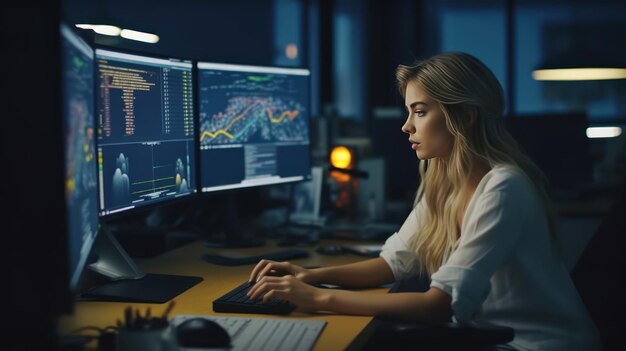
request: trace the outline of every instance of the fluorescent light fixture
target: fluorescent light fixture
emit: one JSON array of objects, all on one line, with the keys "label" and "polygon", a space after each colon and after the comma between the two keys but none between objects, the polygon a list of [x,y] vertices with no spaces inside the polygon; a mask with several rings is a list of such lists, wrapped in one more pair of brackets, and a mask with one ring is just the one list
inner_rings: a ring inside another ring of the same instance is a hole
[{"label": "fluorescent light fixture", "polygon": [[93,31],[97,33],[102,35],[113,36],[119,36],[121,31],[121,28],[115,26],[109,25],[93,25],[92,27]]},{"label": "fluorescent light fixture", "polygon": [[132,40],[144,42],[149,43],[157,43],[159,40],[159,36],[158,36],[154,34],[137,31],[127,29],[123,29],[120,33],[121,37]]},{"label": "fluorescent light fixture", "polygon": [[126,29],[122,29],[116,26],[108,25],[80,24],[76,24],[75,27],[83,29],[90,29],[97,33],[102,35],[113,36],[120,36],[126,39],[144,42],[149,43],[156,43],[160,40],[159,36],[154,34]]},{"label": "fluorescent light fixture", "polygon": [[623,130],[619,127],[590,127],[586,129],[586,134],[588,138],[610,138],[620,136]]},{"label": "fluorescent light fixture", "polygon": [[83,24],[78,24],[74,25],[78,28],[85,29],[90,29],[99,34],[111,36],[119,36],[121,29],[118,27],[110,25],[103,25]]},{"label": "fluorescent light fixture", "polygon": [[535,80],[552,81],[568,81],[591,80],[601,80],[622,79],[626,79],[626,68],[560,68],[556,69],[537,69],[532,72],[532,76]]}]

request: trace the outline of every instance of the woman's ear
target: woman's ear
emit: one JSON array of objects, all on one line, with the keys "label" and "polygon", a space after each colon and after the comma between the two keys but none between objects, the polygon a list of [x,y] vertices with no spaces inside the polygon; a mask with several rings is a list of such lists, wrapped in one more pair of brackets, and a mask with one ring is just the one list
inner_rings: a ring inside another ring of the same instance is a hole
[{"label": "woman's ear", "polygon": [[465,108],[463,121],[463,125],[466,130],[471,128],[474,126],[478,119],[479,114],[479,110],[478,107],[474,106],[466,106]]}]

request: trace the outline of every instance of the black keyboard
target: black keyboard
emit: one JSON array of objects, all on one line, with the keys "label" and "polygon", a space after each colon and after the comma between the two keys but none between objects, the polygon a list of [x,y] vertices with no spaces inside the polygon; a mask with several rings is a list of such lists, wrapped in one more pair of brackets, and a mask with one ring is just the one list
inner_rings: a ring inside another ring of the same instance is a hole
[{"label": "black keyboard", "polygon": [[284,300],[274,297],[270,298],[269,303],[264,303],[261,298],[250,300],[246,294],[253,285],[253,283],[245,282],[221,297],[213,301],[213,308],[214,312],[241,313],[268,314],[288,314],[294,310],[296,306]]}]

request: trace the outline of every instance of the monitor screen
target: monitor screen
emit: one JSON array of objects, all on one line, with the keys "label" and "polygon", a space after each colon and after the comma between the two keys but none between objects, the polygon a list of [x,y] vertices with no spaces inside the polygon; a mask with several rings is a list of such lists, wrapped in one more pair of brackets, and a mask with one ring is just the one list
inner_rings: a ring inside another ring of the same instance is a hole
[{"label": "monitor screen", "polygon": [[93,112],[94,104],[94,53],[90,46],[86,43],[67,25],[61,25],[63,104],[63,115],[65,174],[65,195],[66,199],[70,274],[70,290],[75,289],[98,231],[98,204],[95,138],[95,121]]},{"label": "monitor screen", "polygon": [[101,49],[95,49],[97,86],[96,107],[97,118],[99,197],[100,215],[106,215],[195,193],[195,153],[192,61],[160,58]]},{"label": "monitor screen", "polygon": [[299,181],[311,179],[309,82],[310,74],[309,69],[268,67],[198,62],[199,103],[200,187],[203,192],[207,192]]}]

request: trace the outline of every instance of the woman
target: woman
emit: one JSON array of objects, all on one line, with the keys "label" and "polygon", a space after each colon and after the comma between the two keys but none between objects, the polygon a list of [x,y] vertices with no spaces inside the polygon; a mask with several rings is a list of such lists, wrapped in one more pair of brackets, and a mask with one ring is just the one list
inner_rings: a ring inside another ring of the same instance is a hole
[{"label": "woman", "polygon": [[[379,258],[342,266],[307,269],[285,262],[262,261],[253,269],[250,279],[257,282],[248,294],[253,298],[274,296],[288,300],[304,310],[381,316],[410,321],[437,323],[481,320],[515,328],[515,338],[508,346],[521,350],[593,350],[599,348],[595,329],[572,283],[560,256],[552,211],[542,172],[523,154],[503,126],[502,115],[504,106],[502,89],[492,72],[477,59],[464,53],[450,53],[436,56],[409,66],[398,66],[396,77],[399,89],[405,100],[408,116],[402,129],[420,161],[421,182],[413,210],[399,230],[387,240]],[[418,275],[428,275],[431,279],[430,289],[424,292],[383,294],[316,288],[310,284],[324,283],[353,288],[371,287]]]}]

